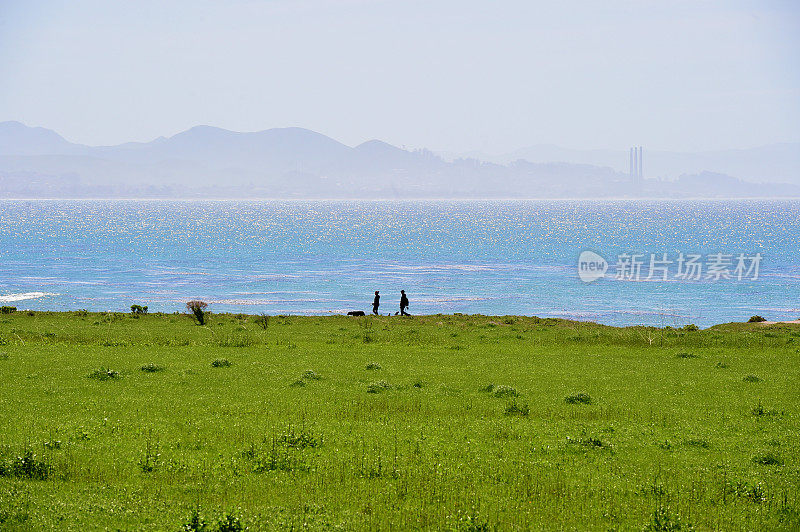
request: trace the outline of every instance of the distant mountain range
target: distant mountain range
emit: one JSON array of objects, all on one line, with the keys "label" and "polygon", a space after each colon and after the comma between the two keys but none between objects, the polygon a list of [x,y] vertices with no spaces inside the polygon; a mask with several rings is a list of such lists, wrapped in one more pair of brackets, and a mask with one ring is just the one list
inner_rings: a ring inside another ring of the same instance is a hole
[{"label": "distant mountain range", "polygon": [[[626,173],[628,152],[586,152],[538,147],[488,161],[463,156],[449,160],[426,150],[407,151],[375,139],[352,148],[324,135],[303,128],[277,128],[248,134],[207,126],[198,126],[168,138],[162,137],[146,143],[129,143],[113,146],[89,146],[71,143],[50,129],[28,127],[18,122],[1,122],[0,127],[0,198],[160,197],[169,198],[581,198],[626,197],[800,197],[800,164],[798,145],[777,145],[760,149],[698,154],[645,153],[645,175],[658,176],[635,185]],[[647,171],[650,166],[664,169],[661,175]],[[745,175],[751,182],[737,179]]]},{"label": "distant mountain range", "polygon": [[[767,182],[800,184],[800,143],[779,143],[756,148],[693,152],[652,151],[644,147],[644,169],[647,176],[664,179],[675,179],[682,175],[707,171],[732,175],[750,182]],[[536,145],[500,155],[491,155],[478,152],[457,155],[441,153],[445,159],[468,157],[504,164],[520,159],[536,162],[561,161],[609,167],[622,172],[628,172],[629,156],[627,150],[578,150],[549,145]]]}]

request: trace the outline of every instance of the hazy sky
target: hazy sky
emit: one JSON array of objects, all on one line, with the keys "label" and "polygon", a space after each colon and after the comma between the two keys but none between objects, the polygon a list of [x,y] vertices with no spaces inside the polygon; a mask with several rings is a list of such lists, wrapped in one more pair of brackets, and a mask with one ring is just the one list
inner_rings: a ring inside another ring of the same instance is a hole
[{"label": "hazy sky", "polygon": [[521,1],[197,0],[120,1],[100,0],[0,0],[0,119],[53,128],[72,141],[94,144],[146,141],[203,123],[245,132],[283,126],[301,126],[324,133],[351,145],[376,137],[394,144],[443,150],[501,152],[544,142],[578,148],[625,148],[634,143],[653,149],[693,150],[753,146],[782,141],[800,141],[800,1],[672,0]]}]

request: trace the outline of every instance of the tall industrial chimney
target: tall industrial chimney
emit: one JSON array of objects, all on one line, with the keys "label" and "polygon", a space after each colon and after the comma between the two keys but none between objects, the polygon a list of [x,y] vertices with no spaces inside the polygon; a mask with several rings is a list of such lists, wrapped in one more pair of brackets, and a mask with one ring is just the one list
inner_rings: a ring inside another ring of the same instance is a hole
[{"label": "tall industrial chimney", "polygon": [[642,146],[639,146],[638,151],[638,172],[639,179],[643,179],[643,175],[642,156]]},{"label": "tall industrial chimney", "polygon": [[629,150],[629,160],[630,158],[629,167],[629,174],[632,180],[635,180],[635,176],[634,157],[634,149],[632,146]]}]

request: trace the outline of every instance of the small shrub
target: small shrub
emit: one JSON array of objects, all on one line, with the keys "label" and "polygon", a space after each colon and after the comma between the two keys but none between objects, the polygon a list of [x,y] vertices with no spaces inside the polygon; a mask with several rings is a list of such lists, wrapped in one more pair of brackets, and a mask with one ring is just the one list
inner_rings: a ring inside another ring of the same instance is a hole
[{"label": "small shrub", "polygon": [[714,366],[718,369],[725,369],[729,367],[727,363],[723,362],[719,362]]},{"label": "small shrub", "polygon": [[130,307],[132,315],[136,315],[147,314],[148,312],[148,307],[146,306],[141,306],[137,304],[135,304]]},{"label": "small shrub", "polygon": [[270,316],[266,314],[263,313],[255,319],[256,323],[264,330],[266,331],[268,329]]},{"label": "small shrub", "polygon": [[0,360],[9,360],[9,356],[8,354],[4,352],[0,352]]},{"label": "small shrub", "polygon": [[228,512],[221,517],[217,522],[216,527],[216,532],[240,532],[245,529],[239,517],[234,512]]},{"label": "small shrub", "polygon": [[684,445],[691,447],[695,447],[704,449],[708,449],[710,445],[706,440],[700,439],[689,439],[684,442]]},{"label": "small shrub", "polygon": [[94,370],[86,376],[91,379],[102,380],[100,381],[119,379],[121,376],[118,371],[103,367],[101,367],[95,370]]},{"label": "small shrub", "polygon": [[761,465],[772,466],[782,466],[784,462],[777,454],[770,452],[765,454],[753,457],[752,461],[757,464]]},{"label": "small shrub", "polygon": [[197,300],[193,300],[186,303],[186,307],[188,311],[192,313],[198,324],[202,326],[206,323],[206,310],[205,310],[208,306],[208,304],[202,301]]},{"label": "small shrub", "polygon": [[491,383],[487,385],[480,388],[479,387],[479,391],[490,393],[494,390],[495,386],[495,385]]},{"label": "small shrub", "polygon": [[726,492],[758,504],[766,502],[767,498],[766,493],[761,483],[751,484],[747,482],[737,482],[735,483],[731,483],[726,486]]},{"label": "small shrub", "polygon": [[764,408],[761,402],[759,402],[758,405],[751,410],[752,415],[759,417],[762,416],[768,416],[777,415],[780,413],[776,410],[769,410]]},{"label": "small shrub", "polygon": [[0,477],[10,477],[33,480],[46,480],[51,476],[53,469],[51,465],[45,461],[39,458],[29,449],[22,454],[15,456],[9,460],[0,462]]},{"label": "small shrub", "polygon": [[290,448],[296,449],[315,448],[322,446],[322,436],[316,436],[312,433],[302,429],[298,432],[296,432],[290,427],[287,431],[283,433],[279,439],[280,442]]},{"label": "small shrub", "polygon": [[743,378],[744,383],[745,382],[752,383],[760,382],[760,378],[754,375],[748,375]]},{"label": "small shrub", "polygon": [[502,398],[507,397],[515,397],[520,396],[516,389],[510,386],[504,385],[499,385],[501,386],[494,387],[492,392],[494,397]]},{"label": "small shrub", "polygon": [[366,369],[369,370],[381,370],[382,368],[381,364],[377,362],[371,362],[366,365]]},{"label": "small shrub", "polygon": [[290,384],[290,387],[302,387],[306,386],[306,382],[301,379],[298,379]]},{"label": "small shrub", "polygon": [[152,363],[148,363],[148,364],[141,366],[140,370],[147,373],[152,373],[161,371],[165,370],[165,367],[163,366]]},{"label": "small shrub", "polygon": [[188,519],[183,525],[181,529],[182,532],[210,532],[208,524],[200,513],[199,508],[194,508]]},{"label": "small shrub", "polygon": [[413,383],[413,387],[419,389],[423,388],[425,384],[423,381],[419,380],[418,380]]},{"label": "small shrub", "polygon": [[504,413],[507,416],[517,415],[527,417],[530,411],[529,407],[527,403],[523,404],[518,404],[516,400],[512,400],[505,408]]},{"label": "small shrub", "polygon": [[699,331],[699,327],[697,325],[693,324],[689,324],[682,327],[682,330],[686,331],[691,332]]},{"label": "small shrub", "polygon": [[693,359],[700,358],[700,356],[696,354],[686,352],[676,353],[676,358],[687,359]]},{"label": "small shrub", "polygon": [[229,367],[233,364],[227,359],[225,358],[221,358],[219,359],[215,359],[211,364],[211,366],[217,368],[225,367]]},{"label": "small shrub", "polygon": [[749,318],[748,323],[756,323],[768,321],[763,317],[758,315],[754,315]]},{"label": "small shrub", "polygon": [[391,389],[391,385],[385,381],[381,380],[376,382],[370,383],[367,388],[367,393],[371,393],[376,394]]},{"label": "small shrub", "polygon": [[568,404],[591,404],[592,400],[589,394],[583,393],[578,393],[565,397],[564,402]]},{"label": "small shrub", "polygon": [[306,370],[302,375],[302,379],[307,380],[321,380],[321,376],[312,370]]},{"label": "small shrub", "polygon": [[13,306],[0,306],[0,314],[9,314],[13,313],[17,311],[17,308]]}]

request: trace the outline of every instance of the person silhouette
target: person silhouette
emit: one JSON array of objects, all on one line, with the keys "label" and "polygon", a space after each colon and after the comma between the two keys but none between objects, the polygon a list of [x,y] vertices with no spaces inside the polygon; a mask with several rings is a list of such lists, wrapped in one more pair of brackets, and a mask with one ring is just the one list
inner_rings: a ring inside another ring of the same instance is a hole
[{"label": "person silhouette", "polygon": [[401,290],[400,311],[401,315],[406,316],[410,315],[404,310],[409,306],[409,301],[406,295],[404,290]]},{"label": "person silhouette", "polygon": [[373,306],[373,313],[374,315],[378,315],[378,310],[380,302],[380,298],[379,291],[375,291],[374,295]]}]

